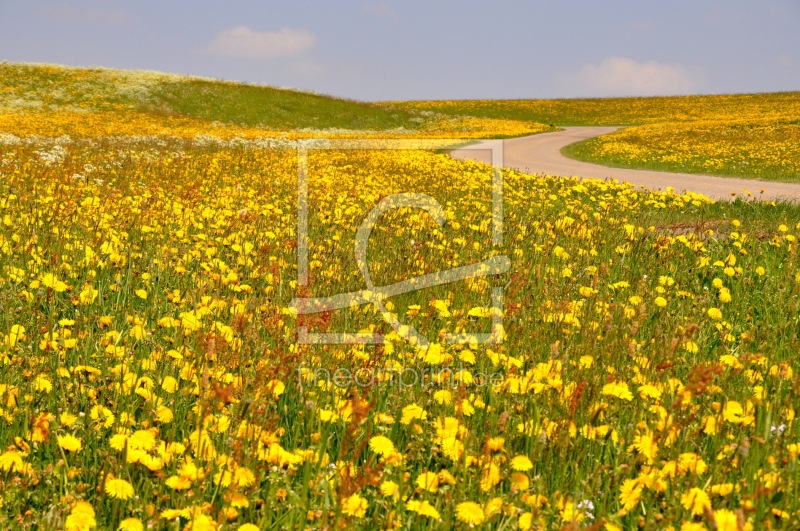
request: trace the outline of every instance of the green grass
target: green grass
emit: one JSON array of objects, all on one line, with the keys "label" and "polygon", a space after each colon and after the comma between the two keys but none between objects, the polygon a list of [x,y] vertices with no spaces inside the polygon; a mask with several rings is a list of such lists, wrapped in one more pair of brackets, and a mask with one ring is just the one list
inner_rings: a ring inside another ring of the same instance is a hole
[{"label": "green grass", "polygon": [[495,100],[463,100],[401,101],[385,102],[394,106],[425,110],[446,114],[521,120],[564,126],[638,125],[652,123],[728,119],[751,117],[767,118],[788,112],[800,116],[800,92],[779,93],[652,97]]},{"label": "green grass", "polygon": [[99,68],[78,68],[45,64],[0,62],[0,112],[63,110],[113,110],[134,109],[139,111],[186,116],[232,124],[263,127],[281,130],[310,128],[319,129],[337,128],[353,130],[389,130],[398,128],[418,129],[431,119],[418,111],[390,107],[296,90],[153,72]]},{"label": "green grass", "polygon": [[308,128],[323,129],[332,128],[372,130],[382,130],[398,128],[415,129],[424,121],[418,112],[305,92],[264,86],[193,80],[186,82],[172,82],[161,84],[153,94],[154,103],[157,107],[184,115],[228,123],[252,126],[263,126],[275,129],[291,129]]}]

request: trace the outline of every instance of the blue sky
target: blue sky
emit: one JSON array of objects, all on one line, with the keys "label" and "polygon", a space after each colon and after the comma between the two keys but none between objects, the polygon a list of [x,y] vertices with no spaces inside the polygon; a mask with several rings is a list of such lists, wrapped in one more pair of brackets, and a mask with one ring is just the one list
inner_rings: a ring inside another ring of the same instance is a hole
[{"label": "blue sky", "polygon": [[66,0],[60,1],[0,0],[0,60],[156,70],[300,88],[363,100],[493,98],[538,98],[757,92],[800,90],[800,0],[791,0],[551,1],[369,1],[161,0]]}]

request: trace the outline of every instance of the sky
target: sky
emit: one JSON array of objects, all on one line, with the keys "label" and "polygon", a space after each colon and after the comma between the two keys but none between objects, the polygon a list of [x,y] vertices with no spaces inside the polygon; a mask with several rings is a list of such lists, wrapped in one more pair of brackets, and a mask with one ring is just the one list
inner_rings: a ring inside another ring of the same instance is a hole
[{"label": "sky", "polygon": [[153,70],[297,88],[361,100],[557,98],[800,91],[800,0],[634,0],[493,1],[397,0],[368,1],[166,0],[0,0],[0,60]]}]

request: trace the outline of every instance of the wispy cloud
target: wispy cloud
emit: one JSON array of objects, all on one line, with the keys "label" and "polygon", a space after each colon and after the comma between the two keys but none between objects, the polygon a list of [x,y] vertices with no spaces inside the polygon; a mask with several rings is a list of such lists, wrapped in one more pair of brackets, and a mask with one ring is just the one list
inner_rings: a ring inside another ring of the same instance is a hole
[{"label": "wispy cloud", "polygon": [[598,65],[587,64],[580,71],[566,78],[573,91],[596,96],[637,96],[687,94],[696,90],[697,84],[696,75],[691,75],[688,69],[679,64],[667,64],[650,61],[639,63],[631,59],[611,56]]},{"label": "wispy cloud", "polygon": [[276,32],[258,32],[246,26],[240,26],[223,30],[217,34],[207,48],[209,52],[215,55],[227,57],[262,58],[272,58],[294,56],[300,55],[313,48],[316,41],[316,35],[307,29],[299,29],[285,28]]},{"label": "wispy cloud", "polygon": [[390,17],[391,18],[396,18],[396,14],[392,7],[383,1],[377,2],[369,2],[362,4],[362,8],[363,12],[374,15]]},{"label": "wispy cloud", "polygon": [[126,24],[134,21],[134,17],[125,11],[93,7],[90,7],[85,4],[75,5],[65,2],[49,6],[42,6],[37,10],[37,14],[44,17],[62,21],[77,22],[95,24]]}]

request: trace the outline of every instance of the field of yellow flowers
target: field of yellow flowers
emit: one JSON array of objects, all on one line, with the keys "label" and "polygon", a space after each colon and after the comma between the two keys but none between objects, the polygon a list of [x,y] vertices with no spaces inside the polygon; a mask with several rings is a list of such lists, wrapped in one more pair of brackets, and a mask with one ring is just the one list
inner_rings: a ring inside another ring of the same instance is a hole
[{"label": "field of yellow flowers", "polygon": [[567,147],[568,154],[583,160],[591,160],[608,166],[641,168],[707,174],[718,174],[795,182],[800,182],[800,111],[794,119],[744,121],[740,120],[658,124],[627,128],[613,134],[589,140],[578,145]]},{"label": "field of yellow flowers", "polygon": [[[754,202],[714,203],[694,194],[655,193],[617,183],[504,172],[503,243],[492,245],[492,168],[430,151],[308,149],[308,284],[298,284],[298,146],[289,140],[201,135],[133,135],[123,122],[117,135],[51,136],[13,129],[0,136],[0,358],[0,527],[4,529],[83,530],[436,529],[632,529],[691,530],[796,529],[800,526],[798,487],[800,380],[796,373],[800,326],[800,262],[797,255],[800,206]],[[510,258],[508,272],[405,293],[384,301],[385,311],[431,341],[424,349],[403,340],[373,304],[302,316],[290,309],[294,297],[322,297],[365,289],[353,252],[360,223],[382,198],[398,193],[427,194],[440,203],[446,221],[440,225],[417,208],[400,208],[379,217],[366,250],[373,283],[382,286],[500,256]],[[448,334],[476,334],[490,331],[492,291],[504,287],[502,343],[449,345]],[[388,342],[377,345],[300,344],[299,329],[317,333],[384,333]]]},{"label": "field of yellow flowers", "polygon": [[692,173],[711,174],[793,182],[800,181],[800,92],[783,93],[661,97],[531,100],[480,100],[389,102],[385,104],[406,109],[489,118],[501,117],[567,126],[574,125],[617,125],[630,126],[618,132],[593,139],[564,150],[568,156],[609,166]]},{"label": "field of yellow flowers", "polygon": [[225,139],[298,139],[319,137],[350,138],[499,138],[533,134],[554,129],[544,124],[503,118],[479,118],[409,110],[351,101],[301,91],[145,71],[131,71],[100,68],[74,68],[57,65],[0,62],[0,133],[19,135],[68,136],[81,138],[163,136],[191,139],[208,136]]}]

